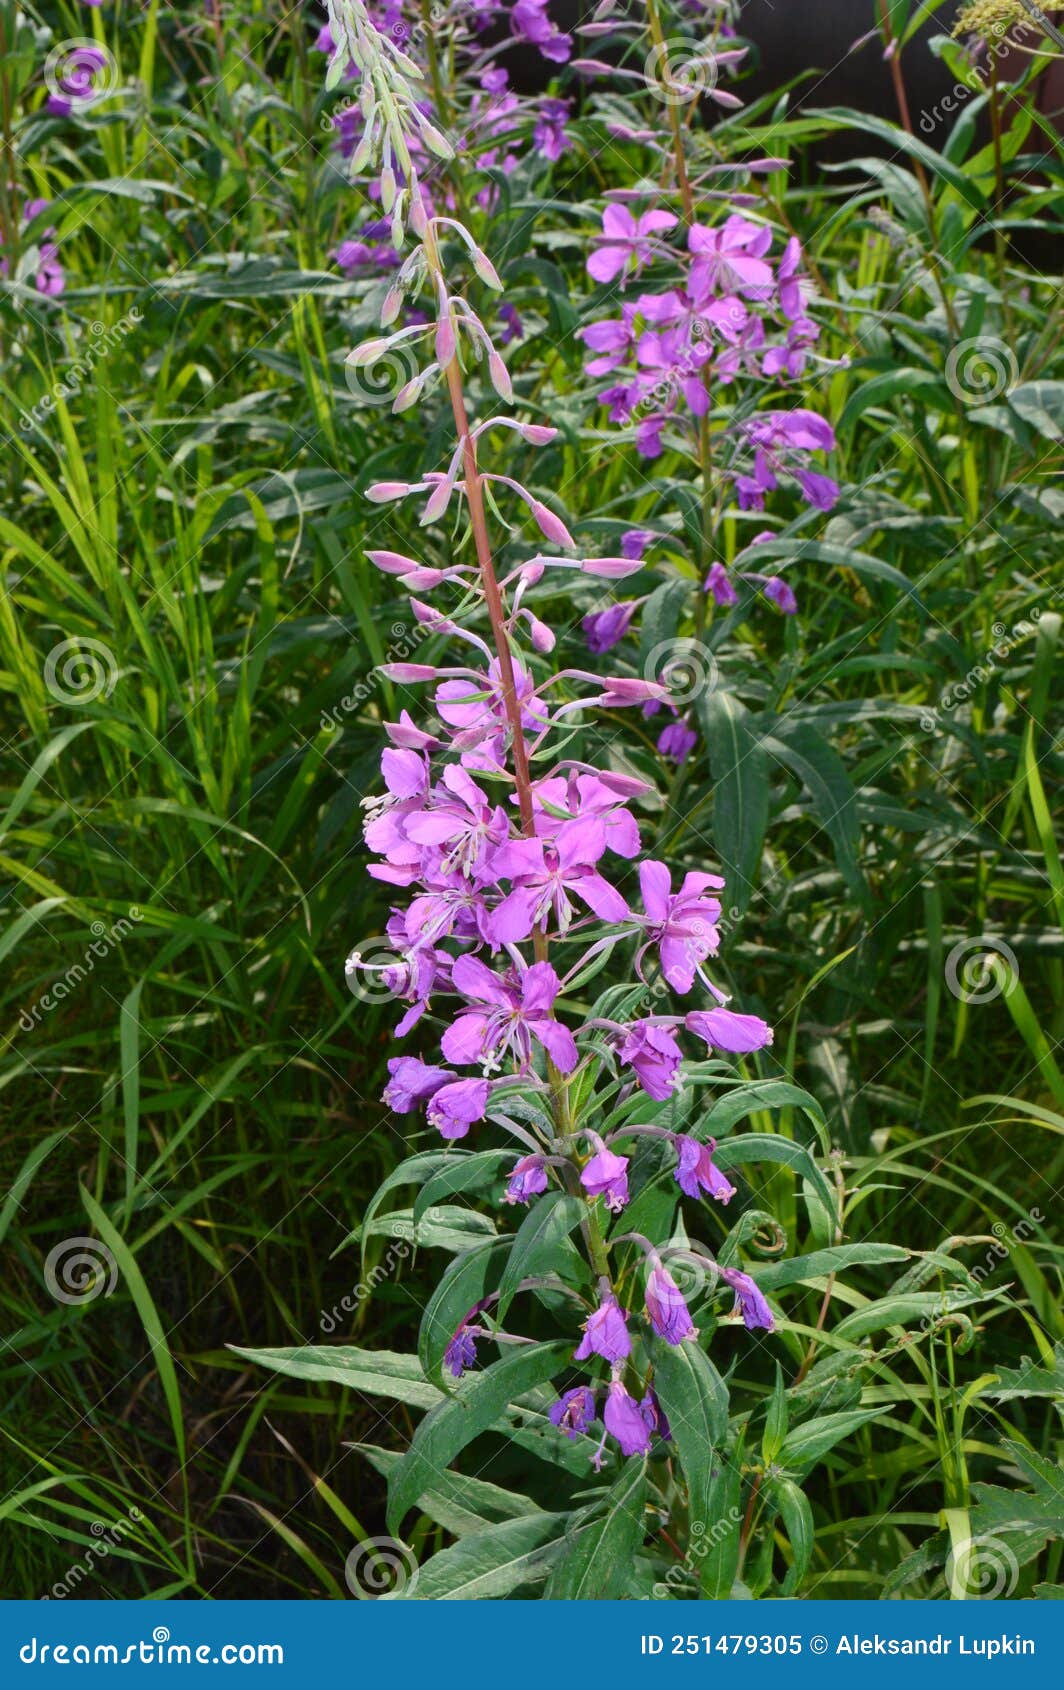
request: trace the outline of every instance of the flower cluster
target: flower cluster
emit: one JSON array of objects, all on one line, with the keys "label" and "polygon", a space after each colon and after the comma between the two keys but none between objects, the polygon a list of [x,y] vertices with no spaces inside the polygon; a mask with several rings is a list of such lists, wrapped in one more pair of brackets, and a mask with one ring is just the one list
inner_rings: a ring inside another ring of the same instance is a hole
[{"label": "flower cluster", "polygon": [[[698,1337],[687,1304],[654,1245],[635,1234],[607,1241],[603,1228],[629,1203],[630,1147],[643,1136],[668,1140],[679,1192],[725,1203],[735,1194],[706,1141],[655,1124],[656,1107],[682,1092],[695,1049],[707,1056],[750,1054],[771,1043],[771,1029],[759,1016],[735,1012],[707,969],[720,944],[720,876],[692,871],[675,890],[667,864],[647,856],[638,864],[638,893],[626,889],[643,848],[637,810],[648,784],[612,764],[595,764],[573,753],[588,711],[663,704],[668,690],[655,681],[552,666],[555,633],[537,611],[545,585],[571,571],[616,582],[640,568],[639,556],[583,557],[559,514],[519,479],[480,467],[484,445],[502,431],[532,447],[546,446],[554,430],[502,414],[469,422],[463,371],[478,358],[501,399],[512,397],[506,367],[483,321],[445,275],[440,245],[446,237],[465,251],[475,277],[490,289],[500,286],[492,264],[463,223],[428,208],[412,168],[405,215],[419,242],[402,264],[383,304],[382,328],[390,329],[405,298],[428,291],[435,320],[394,331],[351,354],[355,362],[374,358],[398,340],[423,350],[421,365],[396,400],[397,411],[419,403],[430,381],[447,387],[459,441],[449,464],[415,482],[378,482],[367,495],[377,504],[417,500],[423,527],[464,513],[474,541],[477,565],[428,563],[395,551],[370,551],[369,558],[410,593],[414,615],[427,635],[456,649],[453,661],[388,663],[382,671],[396,686],[431,688],[432,715],[399,714],[381,757],[383,793],[368,802],[364,837],[375,858],[369,872],[397,894],[387,927],[394,953],[382,963],[352,954],[347,969],[354,982],[371,969],[404,1008],[397,1031],[404,1036],[428,1014],[442,1022],[437,1051],[391,1058],[385,1100],[396,1110],[418,1109],[446,1141],[465,1138],[487,1120],[510,1135],[521,1149],[508,1175],[506,1199],[512,1206],[540,1202],[552,1187],[583,1204],[582,1230],[596,1286],[572,1360],[605,1370],[602,1423],[627,1455],[646,1449],[653,1434],[669,1435],[636,1349],[652,1338],[673,1346]],[[695,1005],[674,1013],[593,1014],[579,1008],[578,985],[628,946],[636,992],[653,966],[668,989]],[[495,505],[514,504],[520,519],[548,543],[497,578],[487,520],[487,494]],[[463,1315],[443,1360],[454,1378],[476,1364],[478,1339],[520,1339],[493,1326],[491,1294]],[[771,1329],[772,1313],[749,1275],[709,1260],[712,1276],[735,1291],[737,1312],[749,1329]],[[641,1316],[624,1306],[611,1259],[614,1250],[631,1238],[644,1249],[647,1265]],[[562,1395],[554,1419],[571,1436],[587,1428],[598,1401],[594,1380]],[[627,1388],[629,1372],[645,1381],[638,1397]]]}]

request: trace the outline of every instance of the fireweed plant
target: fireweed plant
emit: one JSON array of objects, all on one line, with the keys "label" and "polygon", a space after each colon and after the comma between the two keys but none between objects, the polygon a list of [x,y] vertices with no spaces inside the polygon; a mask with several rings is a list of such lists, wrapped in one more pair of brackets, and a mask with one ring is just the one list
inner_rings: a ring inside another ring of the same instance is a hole
[{"label": "fireweed plant", "polygon": [[[449,647],[449,659],[388,662],[383,673],[396,687],[431,689],[432,717],[402,709],[380,758],[384,792],[365,802],[371,875],[395,891],[387,957],[349,956],[352,984],[373,976],[404,1005],[397,1037],[432,1019],[443,1023],[427,1054],[392,1056],[384,1101],[397,1113],[421,1116],[446,1144],[405,1161],[371,1203],[363,1237],[389,1189],[418,1183],[412,1226],[469,1227],[471,1214],[446,1199],[495,1189],[501,1211],[525,1212],[515,1233],[475,1227],[423,1310],[418,1363],[439,1398],[389,1477],[389,1523],[395,1532],[473,1436],[495,1425],[591,1485],[603,1473],[613,1489],[551,1528],[514,1519],[484,1550],[496,1573],[481,1595],[513,1588],[495,1564],[525,1538],[554,1595],[629,1593],[637,1587],[631,1561],[648,1532],[685,1519],[689,1550],[667,1537],[684,1585],[720,1595],[731,1591],[756,1523],[784,1519],[790,1547],[782,1589],[791,1588],[812,1549],[810,1508],[786,1465],[762,1467],[748,1484],[725,1379],[708,1352],[714,1333],[736,1328],[765,1343],[781,1315],[768,1283],[742,1265],[743,1250],[779,1255],[786,1241],[778,1222],[748,1206],[729,1227],[734,1171],[748,1161],[782,1161],[799,1174],[816,1243],[837,1244],[836,1195],[807,1148],[766,1133],[726,1137],[741,1116],[786,1100],[823,1125],[814,1100],[783,1082],[740,1081],[734,1064],[772,1046],[771,1025],[732,1004],[718,973],[724,879],[711,871],[675,875],[643,847],[636,808],[653,790],[617,757],[596,763],[580,753],[588,712],[653,710],[671,703],[665,681],[551,664],[556,634],[535,608],[567,576],[620,583],[642,567],[638,532],[616,556],[581,556],[562,518],[517,478],[487,467],[500,432],[546,447],[556,431],[506,411],[471,418],[466,375],[480,363],[499,402],[513,400],[505,363],[484,321],[458,286],[451,257],[489,292],[502,288],[489,255],[422,177],[424,158],[448,159],[451,144],[420,103],[417,68],[355,0],[335,0],[327,30],[332,83],[358,67],[362,132],[352,164],[372,171],[395,254],[413,237],[384,297],[381,334],[348,355],[356,372],[403,346],[419,360],[392,407],[405,412],[437,384],[445,387],[457,440],[446,468],[368,488],[375,505],[417,499],[423,526],[453,515],[474,553],[439,566],[389,549],[369,550],[370,561],[406,589],[426,642]],[[755,355],[760,373],[804,356],[793,247],[773,272],[763,257],[768,237],[731,218],[720,229],[691,227],[685,293],[664,293],[656,344],[669,332],[665,317],[727,327],[716,363],[721,381]],[[755,451],[748,498],[759,500],[781,473],[794,474],[813,503],[827,505],[829,483],[806,465],[806,455],[831,444],[828,427],[809,412],[777,413],[742,438]],[[633,217],[614,208],[588,266],[600,282],[644,265],[677,221],[665,212]],[[509,507],[540,532],[540,549],[497,574],[489,511],[509,526]],[[792,323],[774,361],[744,299]],[[586,624],[589,645],[601,656],[627,607],[612,606]],[[469,1544],[433,1558],[431,1576],[447,1594]],[[778,1388],[764,1451],[782,1448],[787,1413]],[[690,412],[703,419],[707,359],[693,361]],[[824,1417],[824,1448],[870,1412]],[[773,1534],[766,1535],[752,1586],[772,1578]],[[609,967],[615,981],[591,1004],[585,989]],[[696,1236],[711,1225],[724,1236],[712,1250]]]}]

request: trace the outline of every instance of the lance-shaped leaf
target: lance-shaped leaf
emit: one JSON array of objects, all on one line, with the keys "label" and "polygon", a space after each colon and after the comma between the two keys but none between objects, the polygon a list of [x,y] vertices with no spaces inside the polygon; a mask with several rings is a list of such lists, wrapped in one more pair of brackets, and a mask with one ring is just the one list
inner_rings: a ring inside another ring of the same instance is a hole
[{"label": "lance-shaped leaf", "polygon": [[419,1424],[410,1446],[389,1481],[388,1528],[396,1536],[407,1512],[471,1440],[490,1427],[508,1405],[532,1387],[554,1377],[571,1358],[572,1342],[568,1340],[517,1347],[484,1371],[468,1374],[455,1394],[437,1405]]}]

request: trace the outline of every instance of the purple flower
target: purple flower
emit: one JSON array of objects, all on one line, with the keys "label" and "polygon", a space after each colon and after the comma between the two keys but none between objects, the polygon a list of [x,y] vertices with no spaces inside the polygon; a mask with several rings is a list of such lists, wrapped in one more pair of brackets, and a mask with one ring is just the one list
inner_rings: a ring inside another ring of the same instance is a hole
[{"label": "purple flower", "polygon": [[657,538],[652,531],[636,529],[626,531],[622,536],[620,543],[620,551],[622,556],[633,561],[641,561],[649,545]]},{"label": "purple flower", "polygon": [[504,302],[499,307],[498,314],[505,326],[499,337],[499,344],[506,345],[525,336],[522,323],[516,308],[508,302]]},{"label": "purple flower", "polygon": [[678,892],[672,894],[670,870],[663,862],[648,860],[640,864],[639,879],[647,921],[647,940],[658,945],[662,971],[670,987],[684,995],[692,989],[696,970],[719,947],[719,930],[716,924],[722,914],[719,899],[704,897],[706,891],[723,889],[724,881],[720,876],[696,872],[687,873]]},{"label": "purple flower", "polygon": [[404,816],[401,825],[402,836],[418,845],[436,847],[444,851],[439,869],[444,875],[457,874],[478,879],[485,873],[489,854],[507,840],[509,827],[505,809],[491,804],[485,794],[459,764],[449,764],[444,771],[441,783],[432,792],[428,808],[412,810]]},{"label": "purple flower", "polygon": [[619,1050],[620,1059],[631,1066],[641,1087],[655,1100],[663,1101],[669,1098],[677,1088],[677,1078],[682,1058],[682,1052],[670,1028],[647,1020],[637,1020],[628,1026]]},{"label": "purple flower", "polygon": [[785,615],[794,615],[797,610],[797,602],[794,592],[786,582],[780,577],[773,577],[766,581],[763,588],[764,596],[776,604]]},{"label": "purple flower", "polygon": [[584,1335],[574,1355],[574,1360],[585,1360],[594,1354],[600,1355],[611,1364],[619,1362],[631,1353],[631,1341],[627,1328],[627,1314],[612,1297],[608,1297],[589,1317],[583,1328]]},{"label": "purple flower", "polygon": [[561,31],[546,15],[547,0],[517,0],[510,12],[511,29],[518,39],[525,40],[537,46],[545,58],[556,63],[565,63],[571,55],[572,38]]},{"label": "purple flower", "polygon": [[668,724],[662,731],[656,743],[659,754],[681,766],[697,743],[698,734],[681,720]]},{"label": "purple flower", "polygon": [[461,1378],[464,1372],[475,1365],[477,1360],[474,1336],[463,1321],[456,1331],[444,1354],[444,1366],[456,1379]]},{"label": "purple flower", "polygon": [[639,601],[629,601],[614,604],[604,610],[590,613],[583,618],[581,625],[590,651],[595,654],[603,654],[621,641],[624,636],[639,605]]},{"label": "purple flower", "polygon": [[593,867],[606,850],[605,825],[596,818],[582,818],[561,824],[554,839],[522,839],[505,845],[493,856],[494,873],[513,880],[513,888],[489,918],[489,931],[495,945],[519,942],[529,936],[536,927],[545,932],[552,912],[559,932],[566,933],[572,921],[571,892],[601,920],[614,923],[624,920],[630,913],[624,899]]},{"label": "purple flower", "polygon": [[630,270],[639,270],[652,258],[654,250],[653,236],[669,231],[676,226],[677,219],[672,213],[656,210],[646,211],[637,220],[626,206],[612,203],[604,209],[602,235],[596,238],[600,243],[587,262],[587,270],[593,279],[601,283],[608,283]]},{"label": "purple flower", "polygon": [[788,240],[777,268],[777,279],[779,303],[784,315],[793,321],[802,318],[802,295],[798,275],[802,259],[801,245],[797,237],[793,237]]},{"label": "purple flower", "polygon": [[539,1195],[546,1190],[548,1181],[543,1156],[530,1155],[520,1159],[515,1165],[510,1174],[505,1195],[506,1202],[513,1204],[522,1203],[527,1205],[533,1196]]},{"label": "purple flower", "polygon": [[604,1146],[588,1162],[581,1171],[580,1180],[590,1197],[603,1195],[608,1209],[615,1213],[620,1212],[629,1200],[627,1177],[629,1159],[615,1154]]},{"label": "purple flower", "polygon": [[771,1044],[773,1040],[773,1030],[759,1017],[719,1008],[708,1011],[689,1013],[684,1020],[687,1030],[702,1038],[711,1049],[737,1054],[745,1054]]},{"label": "purple flower", "polygon": [[657,1432],[663,1440],[671,1440],[671,1429],[667,1416],[652,1391],[648,1391],[639,1403],[640,1411],[651,1430]]},{"label": "purple flower", "polygon": [[774,1331],[774,1318],[765,1298],[752,1278],[739,1270],[721,1267],[719,1271],[721,1278],[737,1293],[733,1313],[741,1313],[744,1324],[748,1330]]},{"label": "purple flower", "polygon": [[699,1199],[703,1191],[726,1205],[736,1193],[736,1189],[712,1161],[712,1153],[715,1148],[715,1140],[711,1139],[704,1144],[687,1135],[677,1135],[673,1141],[679,1159],[674,1176],[682,1191],[691,1198]]},{"label": "purple flower", "polygon": [[556,162],[572,144],[566,133],[566,124],[569,114],[571,103],[568,99],[547,97],[540,105],[533,133],[533,142],[540,152],[551,162]]},{"label": "purple flower", "polygon": [[109,68],[109,57],[103,49],[90,43],[72,43],[73,50],[62,57],[57,68],[56,83],[57,92],[49,95],[46,104],[47,110],[54,115],[64,117],[70,115],[72,111],[86,108],[107,91],[105,78],[104,87],[97,87],[97,78]]},{"label": "purple flower", "polygon": [[549,1409],[549,1418],[554,1425],[564,1430],[570,1441],[585,1432],[595,1417],[595,1394],[588,1386],[579,1386],[565,1392]]},{"label": "purple flower", "polygon": [[819,450],[829,451],[834,449],[836,442],[834,431],[829,423],[816,413],[804,408],[796,408],[789,411],[774,411],[757,415],[745,425],[750,439],[756,444],[769,447],[782,446],[806,451]]},{"label": "purple flower", "polygon": [[484,1118],[489,1094],[489,1082],[484,1079],[455,1079],[444,1085],[432,1096],[427,1109],[427,1118],[430,1124],[437,1127],[444,1139],[452,1140],[466,1136],[471,1125]]},{"label": "purple flower", "polygon": [[748,299],[761,300],[769,297],[773,282],[772,267],[763,257],[771,245],[773,231],[768,227],[752,223],[738,215],[731,215],[720,228],[708,229],[696,224],[689,231],[688,246],[694,257],[690,280],[691,293],[697,300],[722,293],[743,295]]},{"label": "purple flower", "polygon": [[726,607],[736,604],[738,598],[738,594],[730,579],[725,566],[719,562],[714,562],[711,566],[706,578],[705,591],[711,594],[717,606]]},{"label": "purple flower", "polygon": [[607,1430],[619,1443],[623,1454],[627,1457],[645,1453],[649,1450],[651,1438],[651,1428],[640,1406],[617,1379],[610,1381],[603,1418]]},{"label": "purple flower", "polygon": [[648,1276],[645,1292],[647,1314],[655,1333],[673,1346],[697,1334],[684,1298],[672,1277],[658,1260],[652,1268]]},{"label": "purple flower", "polygon": [[391,1077],[382,1095],[382,1100],[397,1113],[405,1113],[426,1100],[455,1077],[448,1069],[428,1065],[416,1057],[405,1056],[388,1060],[387,1064]]},{"label": "purple flower", "polygon": [[458,1065],[489,1064],[495,1067],[503,1054],[511,1052],[524,1069],[531,1060],[533,1038],[542,1045],[562,1073],[569,1073],[577,1064],[578,1052],[570,1030],[552,1018],[552,1007],[561,985],[550,963],[535,963],[518,977],[501,978],[476,958],[467,955],[455,959],[452,976],[455,989],[474,1006],[462,1009],[453,1025],[445,1031],[441,1042],[445,1059]]}]

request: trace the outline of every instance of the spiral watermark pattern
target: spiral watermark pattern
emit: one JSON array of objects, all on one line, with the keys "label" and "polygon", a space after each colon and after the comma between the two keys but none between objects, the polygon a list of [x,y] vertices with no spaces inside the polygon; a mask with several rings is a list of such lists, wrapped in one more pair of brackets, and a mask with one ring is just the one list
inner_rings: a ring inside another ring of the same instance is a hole
[{"label": "spiral watermark pattern", "polygon": [[402,989],[407,975],[407,963],[390,938],[377,935],[364,940],[350,953],[345,962],[345,980],[353,995],[362,1002],[383,1004],[393,1000]]},{"label": "spiral watermark pattern", "polygon": [[1017,359],[1011,348],[998,337],[980,336],[960,342],[950,350],[945,367],[946,382],[953,396],[964,404],[986,405],[993,402],[1017,383],[1019,374]]},{"label": "spiral watermark pattern", "polygon": [[70,1305],[78,1305],[91,1302],[101,1295],[110,1296],[115,1288],[118,1272],[116,1259],[108,1247],[95,1238],[79,1236],[64,1239],[50,1251],[44,1263],[44,1283],[55,1301]]},{"label": "spiral watermark pattern", "polygon": [[687,37],[673,37],[654,46],[644,62],[644,73],[647,86],[651,94],[669,106],[687,105],[716,88],[718,76],[718,60],[710,48]]},{"label": "spiral watermark pattern", "polygon": [[82,706],[94,702],[97,698],[109,696],[117,681],[118,669],[114,654],[104,642],[90,637],[83,636],[64,640],[51,649],[45,660],[43,674],[45,684],[52,697],[60,704]]},{"label": "spiral watermark pattern", "polygon": [[1015,953],[1005,940],[993,935],[981,935],[975,938],[962,940],[953,946],[945,961],[945,980],[952,995],[964,1003],[978,1005],[991,1002],[1003,995],[1008,997],[1018,984],[1019,966]]},{"label": "spiral watermark pattern", "polygon": [[153,1629],[152,1635],[154,1643],[161,1644],[169,1642],[171,1634],[168,1628],[164,1626],[158,1626]]},{"label": "spiral watermark pattern", "polygon": [[52,100],[76,112],[82,112],[115,92],[119,84],[119,73],[116,60],[107,48],[89,38],[72,38],[60,43],[49,52],[44,65],[44,80]]},{"label": "spiral watermark pattern", "polygon": [[962,1540],[953,1545],[946,1560],[945,1575],[950,1592],[957,1599],[996,1600],[1010,1598],[1019,1580],[1019,1564],[1016,1556],[1004,1541],[992,1535]]},{"label": "spiral watermark pattern", "polygon": [[350,393],[363,407],[391,406],[400,394],[418,375],[418,364],[412,348],[401,345],[382,346],[366,358],[364,348],[356,348],[345,360],[345,377]]},{"label": "spiral watermark pattern", "polygon": [[413,1550],[406,1545],[389,1537],[367,1538],[350,1550],[345,1563],[345,1580],[352,1594],[361,1599],[382,1599],[412,1592],[416,1584],[419,1570]]},{"label": "spiral watermark pattern", "polygon": [[675,638],[660,642],[650,651],[642,668],[645,680],[657,682],[669,688],[672,704],[680,708],[715,690],[719,676],[718,664],[712,655],[697,639]]},{"label": "spiral watermark pattern", "polygon": [[703,1246],[683,1240],[671,1240],[658,1250],[662,1264],[676,1285],[688,1308],[692,1309],[714,1291],[719,1279],[717,1265],[708,1252],[702,1254]]}]

